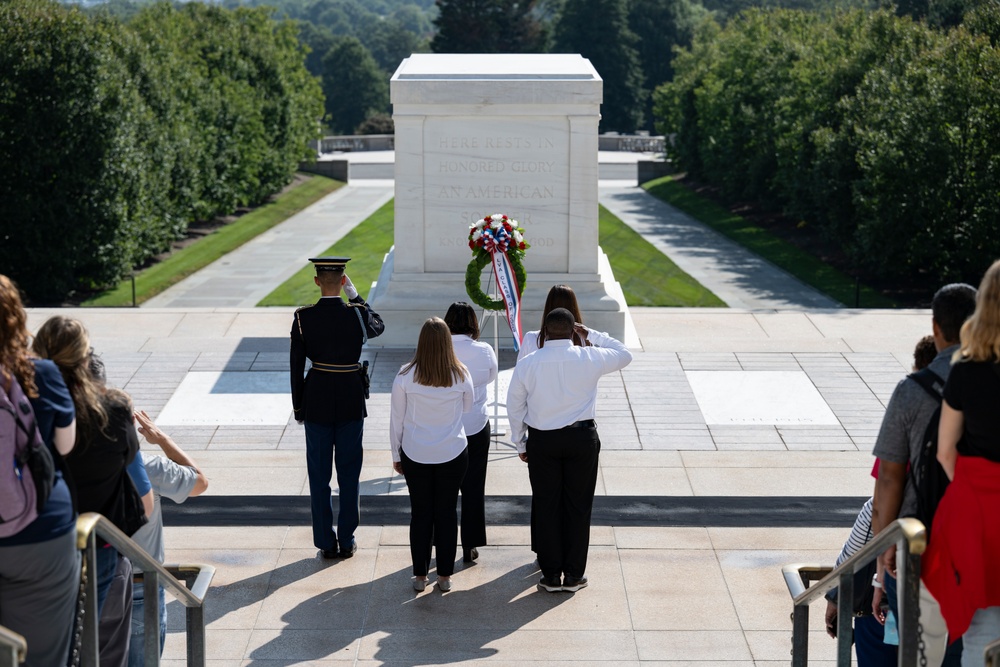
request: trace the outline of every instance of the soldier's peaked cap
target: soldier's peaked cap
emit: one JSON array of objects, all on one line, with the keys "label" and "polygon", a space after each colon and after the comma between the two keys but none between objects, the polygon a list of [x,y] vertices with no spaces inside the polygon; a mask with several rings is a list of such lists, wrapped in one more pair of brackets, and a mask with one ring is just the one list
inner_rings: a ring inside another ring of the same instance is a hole
[{"label": "soldier's peaked cap", "polygon": [[347,262],[352,258],[346,257],[319,257],[317,258],[310,258],[309,261],[313,263],[317,272],[328,271],[341,271],[345,270]]}]

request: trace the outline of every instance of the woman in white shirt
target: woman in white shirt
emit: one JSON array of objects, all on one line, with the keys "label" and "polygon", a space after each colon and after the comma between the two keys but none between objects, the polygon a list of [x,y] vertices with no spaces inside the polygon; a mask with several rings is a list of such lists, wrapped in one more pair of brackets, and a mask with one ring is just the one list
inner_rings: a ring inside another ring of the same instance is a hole
[{"label": "woman in white shirt", "polygon": [[393,384],[391,395],[390,434],[394,470],[405,476],[411,504],[410,541],[414,590],[423,591],[427,583],[432,543],[436,551],[438,586],[442,591],[450,590],[457,546],[457,496],[468,466],[467,440],[463,425],[463,414],[473,408],[474,386],[466,368],[455,356],[450,331],[443,320],[435,317],[427,320],[422,327],[413,361],[402,367]]},{"label": "woman in white shirt", "polygon": [[[575,294],[571,287],[564,284],[552,286],[548,292],[541,319],[542,323],[540,330],[525,332],[518,353],[518,361],[531,353],[544,346],[545,334],[545,319],[551,311],[557,308],[564,308],[570,311],[576,319],[576,322],[582,324],[583,320]],[[585,341],[575,332],[572,339],[575,345],[588,345]]]},{"label": "woman in white shirt", "polygon": [[456,302],[450,306],[445,317],[445,322],[449,327],[456,357],[467,369],[474,386],[475,396],[473,409],[463,415],[463,424],[467,436],[469,464],[461,489],[461,542],[463,549],[463,562],[470,563],[478,558],[478,546],[487,545],[485,518],[485,487],[490,441],[490,426],[486,402],[488,385],[496,379],[498,368],[497,358],[492,346],[479,341],[479,324],[473,307],[466,302]]}]

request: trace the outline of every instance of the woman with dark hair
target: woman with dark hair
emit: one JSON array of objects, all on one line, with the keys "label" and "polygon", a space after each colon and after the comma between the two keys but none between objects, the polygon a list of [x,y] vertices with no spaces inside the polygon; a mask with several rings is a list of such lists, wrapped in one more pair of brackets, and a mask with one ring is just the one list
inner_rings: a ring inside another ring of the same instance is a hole
[{"label": "woman with dark hair", "polygon": [[475,395],[473,409],[463,415],[463,426],[467,437],[469,464],[461,489],[461,542],[463,549],[463,562],[470,563],[478,558],[478,546],[487,545],[485,515],[485,488],[490,440],[490,426],[486,402],[488,385],[496,379],[498,368],[497,358],[492,346],[479,341],[479,324],[473,307],[465,302],[456,302],[450,306],[445,317],[445,322],[449,328],[456,357],[467,369],[473,383]]},{"label": "woman with dark hair", "polygon": [[[0,624],[24,636],[29,645],[26,667],[48,667],[65,665],[69,658],[80,573],[80,560],[75,531],[76,516],[68,487],[57,463],[54,483],[48,499],[34,520],[16,532],[0,539]],[[74,408],[67,389],[56,367],[49,361],[29,359],[26,316],[17,287],[7,276],[0,275],[0,389],[7,392],[15,381],[31,402],[33,417],[43,441],[56,461],[73,448],[75,433]]]},{"label": "woman with dark hair", "polygon": [[1000,548],[1000,434],[1000,413],[996,410],[1000,397],[1000,260],[987,270],[977,294],[975,311],[960,329],[960,345],[953,357],[953,364],[945,386],[940,418],[937,459],[951,481],[935,513],[927,551],[924,557],[923,580],[927,588],[939,603],[951,637],[963,636],[962,666],[982,665],[985,646],[1000,636],[1000,569],[995,564]]},{"label": "woman with dark hair", "polygon": [[[63,316],[54,316],[45,322],[34,337],[33,350],[40,357],[51,359],[59,369],[72,397],[77,417],[76,447],[64,460],[73,482],[78,512],[100,512],[129,536],[144,522],[142,505],[136,488],[125,469],[133,461],[139,448],[138,437],[133,424],[131,399],[120,390],[108,390],[92,372],[92,354],[88,334],[80,321]],[[119,553],[108,544],[99,544],[97,549],[98,611],[102,609],[118,565]]]},{"label": "woman with dark hair", "polygon": [[[546,336],[545,323],[546,318],[551,311],[557,308],[566,308],[576,319],[577,323],[582,324],[583,320],[574,291],[569,285],[559,284],[550,288],[545,302],[541,320],[540,330],[525,332],[518,354],[518,361],[531,353],[544,346]],[[572,338],[573,343],[577,345],[588,345],[575,331]]]},{"label": "woman with dark hair", "polygon": [[475,393],[472,381],[465,366],[455,356],[450,330],[443,320],[437,317],[426,320],[422,328],[413,360],[402,367],[393,384],[391,395],[390,434],[394,470],[405,476],[411,504],[410,541],[414,589],[421,592],[426,588],[432,544],[435,548],[439,590],[450,591],[457,545],[457,496],[468,466],[467,440],[463,425],[463,414],[472,409]]}]

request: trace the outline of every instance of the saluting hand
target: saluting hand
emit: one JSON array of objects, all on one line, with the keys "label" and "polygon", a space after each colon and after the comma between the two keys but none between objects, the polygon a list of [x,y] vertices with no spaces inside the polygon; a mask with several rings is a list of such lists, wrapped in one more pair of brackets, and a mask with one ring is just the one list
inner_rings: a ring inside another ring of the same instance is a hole
[{"label": "saluting hand", "polygon": [[344,281],[343,288],[346,295],[349,299],[353,299],[358,297],[358,292],[348,275],[345,272],[344,277]]}]

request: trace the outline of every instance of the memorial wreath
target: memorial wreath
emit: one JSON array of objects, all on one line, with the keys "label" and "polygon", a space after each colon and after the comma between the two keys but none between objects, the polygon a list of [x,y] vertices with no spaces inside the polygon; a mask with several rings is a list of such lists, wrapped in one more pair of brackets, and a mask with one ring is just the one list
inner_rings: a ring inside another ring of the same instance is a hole
[{"label": "memorial wreath", "polygon": [[499,252],[505,255],[509,261],[516,278],[518,298],[522,294],[526,278],[526,273],[521,261],[526,249],[530,247],[523,237],[524,230],[518,226],[518,222],[503,214],[495,214],[484,217],[470,226],[468,244],[474,255],[467,268],[466,277],[466,289],[469,296],[475,303],[486,310],[497,311],[503,310],[507,307],[503,299],[492,299],[481,289],[481,274],[484,267],[492,262],[493,254]]}]

